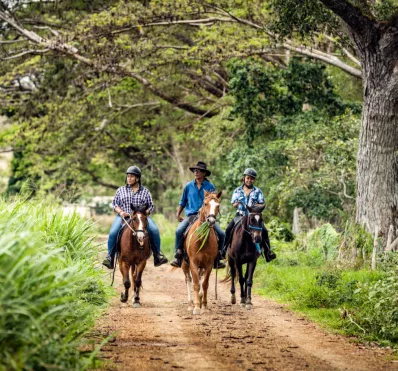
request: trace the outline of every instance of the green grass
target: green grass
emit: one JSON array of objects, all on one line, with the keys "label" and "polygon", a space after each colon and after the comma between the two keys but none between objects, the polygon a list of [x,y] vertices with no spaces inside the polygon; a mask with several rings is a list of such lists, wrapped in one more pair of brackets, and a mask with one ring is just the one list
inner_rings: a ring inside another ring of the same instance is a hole
[{"label": "green grass", "polygon": [[[397,299],[393,300],[395,287],[398,287],[397,280],[384,270],[356,269],[347,265],[343,267],[336,261],[323,261],[323,250],[301,251],[292,251],[293,244],[283,243],[277,248],[278,258],[274,261],[268,264],[261,258],[256,269],[254,281],[254,292],[282,303],[287,303],[291,309],[320,324],[324,327],[348,335],[356,335],[364,339],[397,344],[398,334],[396,330],[398,323],[398,313],[395,309]],[[384,303],[388,303],[388,308],[381,309]],[[274,246],[279,244],[273,241]]]},{"label": "green grass", "polygon": [[97,250],[93,238],[91,222],[81,219],[77,214],[65,215],[58,209],[41,202],[20,200],[10,203],[0,199],[0,369],[12,370],[33,369],[48,369],[81,370],[93,367],[95,353],[79,351],[86,342],[85,336],[94,324],[95,320],[106,307],[111,291],[102,279],[102,271],[96,267]]},{"label": "green grass", "polygon": [[163,253],[167,256],[169,260],[173,258],[174,254],[175,237],[175,233],[178,223],[176,222],[172,222],[167,219],[161,214],[154,214],[152,217],[155,222],[159,228],[160,232],[161,240],[161,249]]}]

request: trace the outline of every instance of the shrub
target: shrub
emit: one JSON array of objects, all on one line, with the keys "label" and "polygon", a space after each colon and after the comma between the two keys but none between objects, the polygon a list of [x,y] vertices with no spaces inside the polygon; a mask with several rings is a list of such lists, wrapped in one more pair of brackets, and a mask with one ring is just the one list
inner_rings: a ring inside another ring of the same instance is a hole
[{"label": "shrub", "polygon": [[101,271],[95,268],[96,249],[90,234],[90,223],[81,219],[77,214],[67,215],[49,206],[20,201],[10,204],[0,201],[0,363],[0,369],[14,370],[29,369],[85,369],[92,365],[92,354],[87,356],[80,352],[79,347],[84,343],[83,336],[93,324],[107,300],[109,292],[101,278]]}]

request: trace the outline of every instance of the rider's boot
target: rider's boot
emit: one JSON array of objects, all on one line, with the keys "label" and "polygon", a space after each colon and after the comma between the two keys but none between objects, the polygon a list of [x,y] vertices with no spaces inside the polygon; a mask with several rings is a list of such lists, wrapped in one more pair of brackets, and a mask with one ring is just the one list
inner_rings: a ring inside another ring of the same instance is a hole
[{"label": "rider's boot", "polygon": [[214,264],[214,269],[222,269],[226,267],[226,265],[222,259],[222,251],[218,251]]},{"label": "rider's boot", "polygon": [[109,269],[113,269],[112,260],[111,256],[109,255],[108,254],[104,260],[103,259],[102,265],[103,265]]},{"label": "rider's boot", "polygon": [[162,253],[154,252],[154,266],[157,267],[168,262],[168,260]]},{"label": "rider's boot", "polygon": [[174,259],[170,262],[170,265],[174,267],[180,268],[182,264],[182,255],[183,257],[182,251],[181,249],[177,249]]}]

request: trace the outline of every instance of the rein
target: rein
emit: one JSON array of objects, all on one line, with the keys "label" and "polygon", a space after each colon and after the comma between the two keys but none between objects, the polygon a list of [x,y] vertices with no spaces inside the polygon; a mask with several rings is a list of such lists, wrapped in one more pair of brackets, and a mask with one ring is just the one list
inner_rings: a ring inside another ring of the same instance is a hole
[{"label": "rein", "polygon": [[[134,230],[134,228],[132,228],[128,222],[123,218],[122,219],[122,220],[130,230],[131,230],[134,237],[137,237],[137,232],[140,232],[144,233],[144,238],[147,238],[147,232],[144,230]],[[131,215],[130,216],[131,218]]]}]

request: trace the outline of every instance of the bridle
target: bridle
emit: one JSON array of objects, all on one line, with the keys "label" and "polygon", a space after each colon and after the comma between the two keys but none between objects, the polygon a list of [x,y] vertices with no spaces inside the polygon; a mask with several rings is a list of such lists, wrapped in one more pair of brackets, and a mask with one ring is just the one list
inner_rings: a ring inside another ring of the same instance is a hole
[{"label": "bridle", "polygon": [[[201,208],[201,214],[202,212],[205,218],[205,222],[206,221],[209,219],[207,218],[214,217],[212,218],[216,219],[216,215],[214,214],[206,214],[205,211],[205,201],[203,201]],[[219,202],[217,198],[213,198],[210,200],[217,200]],[[211,229],[213,226],[212,224]],[[203,221],[202,223],[204,223]]]},{"label": "bridle", "polygon": [[262,227],[260,227],[254,226],[250,224],[250,215],[253,213],[248,213],[247,215],[248,219],[247,217],[248,222],[247,225],[249,229],[248,231],[246,228],[243,228],[245,232],[249,234],[252,238],[254,237],[252,231],[255,230],[262,231]]},{"label": "bridle", "polygon": [[[134,229],[130,224],[130,223],[125,220],[126,219],[122,217],[122,220],[131,231],[133,236],[137,239],[137,242],[139,242],[137,235],[138,235],[138,232],[142,232],[144,234],[144,238],[145,240],[148,236],[148,234],[147,230]],[[130,213],[128,218],[132,221],[132,215],[134,215]],[[133,224],[132,222],[131,224]]]}]

